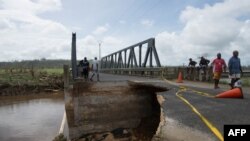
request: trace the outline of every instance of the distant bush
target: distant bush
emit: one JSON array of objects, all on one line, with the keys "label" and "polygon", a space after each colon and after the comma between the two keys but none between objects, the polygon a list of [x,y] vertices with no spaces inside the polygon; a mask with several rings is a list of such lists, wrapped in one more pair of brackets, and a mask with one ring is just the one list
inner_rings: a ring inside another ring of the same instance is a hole
[{"label": "distant bush", "polygon": [[63,134],[59,134],[58,136],[53,139],[53,141],[67,141],[67,140],[64,136]]}]

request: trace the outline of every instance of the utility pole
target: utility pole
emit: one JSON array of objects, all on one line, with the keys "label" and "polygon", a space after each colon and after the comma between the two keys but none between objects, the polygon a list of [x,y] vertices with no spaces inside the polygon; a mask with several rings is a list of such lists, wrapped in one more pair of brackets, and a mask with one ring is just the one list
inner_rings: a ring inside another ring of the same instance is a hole
[{"label": "utility pole", "polygon": [[100,42],[102,41],[98,42],[99,46],[99,60],[101,60],[101,46],[102,42]]}]

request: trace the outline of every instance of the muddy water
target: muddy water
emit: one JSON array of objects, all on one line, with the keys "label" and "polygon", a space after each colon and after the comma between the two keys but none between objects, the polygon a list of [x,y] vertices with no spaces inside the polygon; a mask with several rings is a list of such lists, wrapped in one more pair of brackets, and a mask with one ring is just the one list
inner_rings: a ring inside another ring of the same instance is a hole
[{"label": "muddy water", "polygon": [[34,95],[32,98],[26,97],[19,98],[7,100],[0,97],[0,141],[52,141],[56,134],[58,133],[62,119],[64,110],[64,102],[62,96],[43,96],[38,98],[34,98]]}]

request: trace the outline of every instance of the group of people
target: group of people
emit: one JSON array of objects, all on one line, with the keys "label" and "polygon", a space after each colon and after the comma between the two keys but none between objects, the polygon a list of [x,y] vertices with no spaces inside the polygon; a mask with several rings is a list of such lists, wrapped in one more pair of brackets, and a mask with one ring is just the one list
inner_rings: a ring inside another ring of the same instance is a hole
[{"label": "group of people", "polygon": [[[99,64],[96,56],[92,62],[92,64],[90,68],[90,64],[88,60],[87,61],[87,57],[84,57],[84,60],[81,60],[78,65],[78,67],[80,67],[82,69],[80,73],[82,77],[83,76],[87,82],[88,80],[93,81],[93,78],[96,74],[97,78],[97,81],[101,81],[99,79]],[[89,80],[89,73],[92,69],[92,75]]]},{"label": "group of people", "polygon": [[[235,83],[239,81],[242,73],[242,71],[241,62],[239,57],[239,53],[236,49],[234,52],[233,50],[233,55],[230,59],[228,63],[229,77],[231,80],[230,85],[232,89],[235,87]],[[221,53],[217,53],[217,58],[212,61],[211,66],[212,68],[213,66],[213,71],[214,87],[215,89],[219,88],[219,81],[221,77],[221,75],[223,71],[226,72],[227,64],[226,64],[224,59],[221,57]],[[202,56],[199,65],[201,66],[198,68],[203,69],[204,69],[204,73],[206,72],[205,70],[210,62],[210,61],[206,59],[203,57]],[[198,62],[193,61],[191,57],[189,60],[190,61],[188,67],[189,65],[189,70],[191,67],[191,71],[193,71],[193,69],[197,63]]]},{"label": "group of people", "polygon": [[[207,69],[209,62],[210,64],[210,61],[202,56],[200,62],[199,63],[199,67],[196,69],[201,70],[206,74],[206,67]],[[192,58],[189,59],[188,71],[189,73],[193,73],[193,71],[197,63],[197,62],[192,60]]]}]

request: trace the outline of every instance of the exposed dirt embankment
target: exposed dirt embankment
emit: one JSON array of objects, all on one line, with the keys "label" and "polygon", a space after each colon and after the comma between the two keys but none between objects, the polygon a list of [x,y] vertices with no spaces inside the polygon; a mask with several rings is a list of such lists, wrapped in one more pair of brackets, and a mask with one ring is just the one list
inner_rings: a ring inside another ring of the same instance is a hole
[{"label": "exposed dirt embankment", "polygon": [[62,90],[63,90],[63,81],[62,77],[47,76],[46,78],[40,78],[38,83],[24,83],[12,84],[7,82],[1,83],[0,84],[0,96],[10,96],[25,95],[37,93],[46,92],[56,92]]}]

